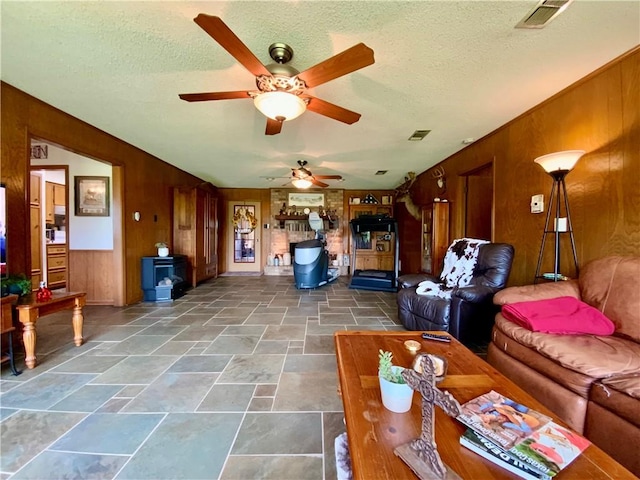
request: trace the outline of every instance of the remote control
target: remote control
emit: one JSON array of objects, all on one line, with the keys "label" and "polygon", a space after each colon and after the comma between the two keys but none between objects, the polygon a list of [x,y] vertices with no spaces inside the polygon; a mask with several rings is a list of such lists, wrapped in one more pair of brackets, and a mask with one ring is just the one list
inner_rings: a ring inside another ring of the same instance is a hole
[{"label": "remote control", "polygon": [[428,333],[423,333],[421,338],[428,340],[433,340],[442,342],[449,343],[451,342],[451,338],[449,336],[445,335],[440,335]]}]

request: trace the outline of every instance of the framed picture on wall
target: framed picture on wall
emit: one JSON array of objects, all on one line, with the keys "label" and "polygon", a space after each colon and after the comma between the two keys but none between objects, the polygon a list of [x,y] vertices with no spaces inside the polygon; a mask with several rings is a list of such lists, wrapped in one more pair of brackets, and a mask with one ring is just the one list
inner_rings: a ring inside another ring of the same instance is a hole
[{"label": "framed picture on wall", "polygon": [[74,176],[75,186],[75,216],[101,216],[108,217],[110,208],[109,176]]}]

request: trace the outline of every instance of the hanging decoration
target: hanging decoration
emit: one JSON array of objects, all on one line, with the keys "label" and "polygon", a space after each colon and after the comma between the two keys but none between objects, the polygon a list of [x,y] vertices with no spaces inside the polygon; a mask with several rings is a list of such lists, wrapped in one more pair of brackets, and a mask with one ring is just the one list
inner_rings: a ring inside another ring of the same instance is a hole
[{"label": "hanging decoration", "polygon": [[234,230],[238,233],[243,234],[247,234],[252,232],[256,228],[257,224],[257,220],[254,214],[245,206],[240,206],[235,212],[233,219]]}]

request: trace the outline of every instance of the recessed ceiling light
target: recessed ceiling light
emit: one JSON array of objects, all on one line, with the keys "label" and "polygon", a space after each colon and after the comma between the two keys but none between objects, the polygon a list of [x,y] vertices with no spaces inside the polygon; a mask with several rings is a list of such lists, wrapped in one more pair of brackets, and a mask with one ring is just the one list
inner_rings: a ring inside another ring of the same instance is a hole
[{"label": "recessed ceiling light", "polygon": [[471,137],[470,137],[462,140],[462,144],[466,144],[465,145],[473,143],[475,140],[475,138]]},{"label": "recessed ceiling light", "polygon": [[265,177],[267,181],[271,181],[275,180],[275,177]]},{"label": "recessed ceiling light", "polygon": [[407,139],[410,141],[420,141],[424,139],[430,132],[432,130],[417,130]]},{"label": "recessed ceiling light", "polygon": [[385,170],[379,170],[374,174],[377,175],[383,175],[387,173],[389,171]]}]

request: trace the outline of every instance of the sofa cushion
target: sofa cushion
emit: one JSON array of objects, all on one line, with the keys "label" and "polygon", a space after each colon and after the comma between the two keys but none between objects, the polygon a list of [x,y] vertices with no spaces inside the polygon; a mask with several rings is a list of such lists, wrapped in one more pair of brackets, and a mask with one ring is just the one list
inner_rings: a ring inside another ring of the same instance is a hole
[{"label": "sofa cushion", "polygon": [[590,400],[595,402],[629,421],[640,428],[640,373],[629,375],[624,375],[603,380],[599,382],[595,383],[590,394]]},{"label": "sofa cushion", "polygon": [[610,256],[589,262],[582,268],[579,278],[580,292],[582,300],[598,309],[616,324],[616,334],[627,337],[640,343],[640,257],[624,257]]},{"label": "sofa cushion", "polygon": [[562,296],[557,298],[514,303],[502,306],[502,313],[504,317],[522,327],[537,332],[568,334],[579,334],[612,335],[616,326],[597,309],[571,296]]},{"label": "sofa cushion", "polygon": [[496,293],[493,300],[494,304],[499,305],[505,305],[518,302],[541,300],[565,296],[571,296],[580,299],[580,294],[579,285],[576,280],[568,281],[509,287],[502,290]]},{"label": "sofa cushion", "polygon": [[584,375],[598,379],[619,375],[631,374],[640,371],[640,345],[632,341],[616,336],[569,335],[561,335],[533,332],[517,325],[504,318],[502,314],[498,314],[496,318],[495,327],[509,337],[519,343],[535,350],[566,368]]},{"label": "sofa cushion", "polygon": [[[589,393],[593,384],[597,379],[574,371],[566,368],[558,363],[554,360],[546,357],[532,348],[525,346],[508,336],[496,327],[493,331],[492,340],[491,344],[520,363],[537,372],[555,384],[561,386],[583,398],[585,408]],[[563,414],[562,418],[566,421],[567,417]],[[536,393],[530,391],[535,397]],[[552,397],[556,395],[555,392]],[[497,365],[496,368],[500,369]]]}]

